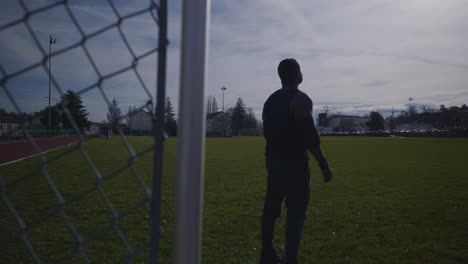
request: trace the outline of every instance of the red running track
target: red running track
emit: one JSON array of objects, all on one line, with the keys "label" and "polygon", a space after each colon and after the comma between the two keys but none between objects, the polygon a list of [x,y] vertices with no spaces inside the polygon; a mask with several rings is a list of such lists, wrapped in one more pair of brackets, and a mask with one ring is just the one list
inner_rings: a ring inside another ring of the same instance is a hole
[{"label": "red running track", "polygon": [[[29,157],[39,154],[35,150],[32,144],[28,141],[17,141],[19,142],[3,143],[0,144],[0,165],[23,159]],[[35,139],[36,143],[43,152],[45,152],[71,144],[79,141],[79,137],[75,135],[71,136],[59,136],[47,138]]]}]

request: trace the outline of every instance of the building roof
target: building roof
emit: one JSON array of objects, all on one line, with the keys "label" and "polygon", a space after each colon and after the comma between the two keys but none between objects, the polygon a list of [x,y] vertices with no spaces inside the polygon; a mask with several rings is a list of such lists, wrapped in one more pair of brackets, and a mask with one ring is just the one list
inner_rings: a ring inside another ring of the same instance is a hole
[{"label": "building roof", "polygon": [[212,119],[216,117],[221,114],[226,114],[222,111],[218,111],[220,112],[211,113],[207,115],[207,119]]},{"label": "building roof", "polygon": [[133,115],[139,114],[139,113],[143,112],[143,113],[148,115],[151,116],[152,114],[150,112],[143,109],[139,109],[139,110],[133,113]]}]

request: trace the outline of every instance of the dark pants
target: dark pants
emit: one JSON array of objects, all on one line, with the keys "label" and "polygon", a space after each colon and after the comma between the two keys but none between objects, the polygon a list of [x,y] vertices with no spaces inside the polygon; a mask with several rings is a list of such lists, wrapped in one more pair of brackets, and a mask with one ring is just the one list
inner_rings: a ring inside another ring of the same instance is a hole
[{"label": "dark pants", "polygon": [[262,254],[268,254],[273,251],[273,240],[275,225],[275,220],[280,216],[282,207],[283,199],[285,202],[287,211],[286,228],[286,246],[285,251],[287,263],[296,263],[297,259],[299,244],[301,239],[303,227],[306,218],[310,196],[310,173],[308,159],[287,160],[276,157],[270,157],[266,156],[266,166],[268,175],[267,180],[267,191],[265,199],[262,217]]}]

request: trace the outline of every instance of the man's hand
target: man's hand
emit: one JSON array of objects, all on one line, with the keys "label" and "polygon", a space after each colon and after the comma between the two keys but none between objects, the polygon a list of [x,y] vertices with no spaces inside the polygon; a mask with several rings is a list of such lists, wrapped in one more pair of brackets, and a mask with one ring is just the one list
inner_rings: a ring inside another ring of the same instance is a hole
[{"label": "man's hand", "polygon": [[332,172],[330,168],[326,168],[328,169],[324,169],[323,168],[322,173],[324,179],[324,182],[330,182],[332,179]]}]

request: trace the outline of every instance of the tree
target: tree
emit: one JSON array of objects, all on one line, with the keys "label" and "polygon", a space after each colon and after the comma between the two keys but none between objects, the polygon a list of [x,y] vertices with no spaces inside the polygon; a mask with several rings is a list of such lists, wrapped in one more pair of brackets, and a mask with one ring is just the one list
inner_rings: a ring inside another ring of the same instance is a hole
[{"label": "tree", "polygon": [[215,97],[211,97],[211,109],[212,113],[214,113],[218,112],[218,107],[217,102]]},{"label": "tree", "polygon": [[[84,106],[80,95],[70,90],[68,90],[61,98],[61,103],[57,105],[59,109],[63,109],[62,105],[69,111],[71,116],[78,127],[82,131],[84,127],[88,126],[89,122],[87,118],[89,114]],[[63,127],[68,128],[72,128],[72,122],[67,118],[69,117],[65,116],[62,118],[63,122]]]},{"label": "tree", "polygon": [[236,104],[232,110],[231,119],[231,129],[234,134],[239,134],[240,130],[244,128],[244,123],[246,119],[246,110],[245,105],[242,99],[238,97]]},{"label": "tree", "polygon": [[390,116],[385,119],[385,123],[388,128],[388,129],[393,130],[397,129],[396,128],[396,123],[395,119],[392,114],[392,116]]},{"label": "tree", "polygon": [[39,113],[32,114],[23,112],[24,113],[11,112],[7,112],[4,108],[0,108],[0,118],[4,118],[8,119],[13,122],[18,123],[22,126],[26,123],[31,121],[36,116],[34,115]]},{"label": "tree", "polygon": [[252,108],[248,108],[247,110],[245,124],[245,129],[257,129],[257,122],[255,114]]},{"label": "tree", "polygon": [[421,111],[424,113],[432,113],[437,111],[436,108],[431,105],[427,104],[424,104],[420,106]]},{"label": "tree", "polygon": [[211,100],[211,96],[208,96],[207,103],[207,116],[213,113],[211,107],[212,107]]},{"label": "tree", "polygon": [[408,107],[408,114],[410,118],[411,118],[418,113],[416,105],[412,104],[409,104]]},{"label": "tree", "polygon": [[169,97],[167,97],[166,100],[164,112],[165,124],[165,129],[169,136],[176,136],[177,134],[177,122],[175,118],[175,115],[173,107]]},{"label": "tree", "polygon": [[383,130],[384,128],[384,119],[382,115],[379,112],[374,111],[370,112],[370,121],[366,123],[369,128],[369,130],[374,131]]},{"label": "tree", "polygon": [[114,97],[111,103],[108,107],[107,118],[107,123],[114,133],[118,133],[118,128],[123,117],[121,113],[121,110],[118,102]]},{"label": "tree", "polygon": [[218,108],[216,98],[212,96],[208,96],[207,103],[207,115],[218,112]]},{"label": "tree", "polygon": [[464,112],[468,111],[468,106],[465,104],[463,104],[460,108],[461,111]]},{"label": "tree", "polygon": [[[58,104],[51,106],[51,128],[47,128],[50,129],[60,129],[62,120],[66,119],[66,118],[63,113],[63,112]],[[48,127],[49,121],[49,107],[47,106],[40,111],[40,123],[46,127]]]}]

